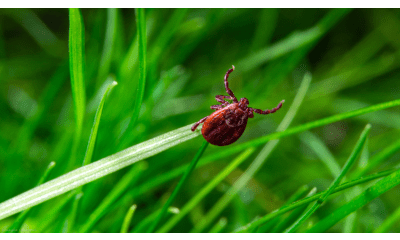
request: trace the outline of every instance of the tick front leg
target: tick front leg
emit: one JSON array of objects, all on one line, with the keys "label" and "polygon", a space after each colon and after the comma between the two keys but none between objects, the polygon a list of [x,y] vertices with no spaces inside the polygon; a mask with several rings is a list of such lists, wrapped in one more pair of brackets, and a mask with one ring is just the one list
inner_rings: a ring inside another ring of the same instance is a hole
[{"label": "tick front leg", "polygon": [[223,105],[213,105],[209,107],[212,109],[218,110],[223,108],[225,106]]},{"label": "tick front leg", "polygon": [[238,103],[238,101],[231,89],[229,88],[228,83],[228,78],[230,73],[235,69],[233,65],[232,64],[232,69],[229,69],[225,75],[224,80],[226,91],[231,97],[231,98],[234,103]]},{"label": "tick front leg", "polygon": [[278,106],[270,110],[265,110],[265,111],[258,109],[253,109],[253,111],[259,114],[265,114],[274,113],[281,108],[283,103],[284,103],[285,100],[282,100],[278,105]]},{"label": "tick front leg", "polygon": [[196,131],[195,130],[198,126],[199,124],[204,122],[208,117],[208,116],[203,118],[202,119],[193,125],[191,129],[192,131]]},{"label": "tick front leg", "polygon": [[229,96],[220,95],[216,95],[215,99],[219,102],[222,103],[223,107],[224,106],[231,104],[223,99],[231,99],[231,97]]}]

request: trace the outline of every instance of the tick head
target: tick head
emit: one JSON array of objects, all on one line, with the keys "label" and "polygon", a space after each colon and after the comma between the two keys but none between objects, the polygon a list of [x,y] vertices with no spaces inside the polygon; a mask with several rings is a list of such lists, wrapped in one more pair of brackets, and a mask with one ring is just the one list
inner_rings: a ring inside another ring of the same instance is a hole
[{"label": "tick head", "polygon": [[247,98],[241,98],[239,103],[239,107],[243,110],[246,110],[248,105],[249,105],[249,102]]}]

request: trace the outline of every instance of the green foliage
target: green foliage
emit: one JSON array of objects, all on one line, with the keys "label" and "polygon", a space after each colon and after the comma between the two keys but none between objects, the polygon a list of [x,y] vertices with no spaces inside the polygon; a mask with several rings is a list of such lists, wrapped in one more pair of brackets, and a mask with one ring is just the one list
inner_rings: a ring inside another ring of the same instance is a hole
[{"label": "green foliage", "polygon": [[[0,26],[0,111],[0,178],[2,185],[0,200],[0,232],[286,232],[399,232],[398,191],[390,190],[400,184],[399,163],[400,93],[397,89],[399,74],[399,33],[400,11],[395,9],[71,9],[1,9],[0,14],[5,23]],[[232,64],[237,68],[229,78],[230,87],[238,98],[247,97],[254,108],[269,109],[285,98],[283,108],[273,114],[255,116],[249,120],[246,130],[238,142],[224,147],[208,146],[203,155],[201,126],[194,132],[190,131],[191,124],[212,113],[208,106],[216,104],[215,95],[225,94],[223,76]],[[360,133],[365,125],[373,127],[364,131],[360,139]]]}]

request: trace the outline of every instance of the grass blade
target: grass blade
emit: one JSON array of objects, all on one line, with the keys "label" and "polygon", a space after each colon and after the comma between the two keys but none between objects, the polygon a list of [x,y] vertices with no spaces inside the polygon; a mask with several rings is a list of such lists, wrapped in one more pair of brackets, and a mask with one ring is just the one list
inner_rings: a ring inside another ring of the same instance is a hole
[{"label": "grass blade", "polygon": [[71,153],[70,167],[74,165],[75,161],[75,155],[81,138],[83,123],[85,112],[86,101],[85,92],[85,81],[84,77],[85,69],[85,47],[84,26],[82,16],[79,9],[70,8],[69,11],[69,21],[70,25],[69,30],[69,58],[70,66],[71,86],[74,106],[75,124],[75,136],[74,140],[73,149]]},{"label": "grass blade", "polygon": [[361,152],[371,127],[371,125],[367,124],[353,150],[350,156],[339,175],[325,192],[310,209],[286,231],[292,233],[296,231],[321,205],[325,201],[326,201],[329,196],[338,185],[353,165],[356,159],[357,159]]},{"label": "grass blade", "polygon": [[227,219],[224,217],[222,218],[211,228],[210,233],[220,233],[227,224]]},{"label": "grass blade", "polygon": [[135,211],[137,207],[137,205],[132,205],[129,209],[125,217],[122,225],[121,230],[120,232],[123,233],[127,233],[132,219]]},{"label": "grass blade", "polygon": [[96,112],[93,125],[91,131],[91,135],[90,133],[88,144],[85,155],[83,163],[83,166],[89,164],[92,160],[93,153],[96,141],[98,129],[100,124],[100,119],[102,114],[103,108],[106,98],[109,94],[112,89],[118,84],[116,81],[112,81],[107,87],[107,88],[104,93]]},{"label": "grass blade", "polygon": [[359,195],[349,202],[333,212],[323,219],[310,229],[306,232],[324,232],[334,225],[339,221],[351,213],[355,211],[394,187],[400,184],[400,170],[397,171],[382,179],[374,185],[365,190],[362,194]]},{"label": "grass blade", "polygon": [[[313,196],[300,200],[289,205],[281,208],[268,214],[261,218],[235,230],[235,232],[247,232],[248,229],[251,229],[261,225],[280,215],[314,201],[320,198],[326,191],[324,191]],[[363,183],[387,176],[394,173],[399,172],[399,169],[392,169],[390,170],[381,172],[357,179],[340,185],[334,189],[333,194],[341,191]]]},{"label": "grass blade", "polygon": [[199,160],[203,154],[209,144],[207,141],[203,141],[203,144],[196,154],[192,161],[177,185],[171,195],[167,201],[164,205],[160,213],[155,220],[151,226],[148,230],[148,232],[153,232],[157,226],[159,222],[163,219],[166,214],[167,210],[175,199],[178,193],[184,184],[195,168]]},{"label": "grass blade", "polygon": [[43,202],[54,197],[62,194],[78,187],[112,173],[125,167],[156,154],[195,137],[199,136],[199,133],[190,131],[191,125],[180,128],[154,138],[131,147],[90,164],[79,168],[17,196],[6,201],[0,204],[0,220],[11,215]]}]

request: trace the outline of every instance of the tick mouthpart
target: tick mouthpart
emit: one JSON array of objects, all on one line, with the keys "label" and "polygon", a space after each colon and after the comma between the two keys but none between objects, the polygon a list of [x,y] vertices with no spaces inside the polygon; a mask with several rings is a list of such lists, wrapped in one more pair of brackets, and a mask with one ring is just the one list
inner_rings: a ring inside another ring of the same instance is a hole
[{"label": "tick mouthpart", "polygon": [[232,69],[235,70],[235,66],[233,65],[232,64]]}]

